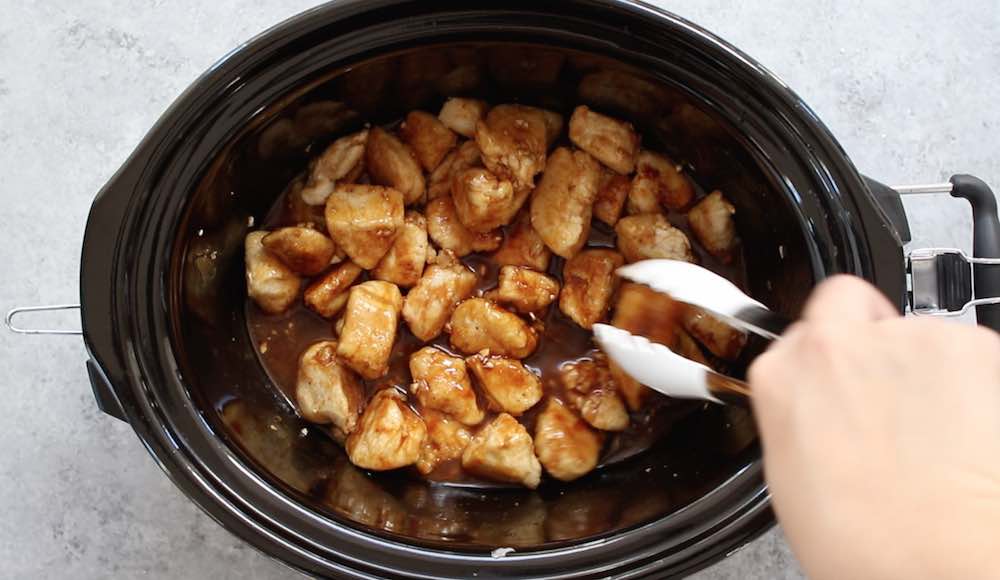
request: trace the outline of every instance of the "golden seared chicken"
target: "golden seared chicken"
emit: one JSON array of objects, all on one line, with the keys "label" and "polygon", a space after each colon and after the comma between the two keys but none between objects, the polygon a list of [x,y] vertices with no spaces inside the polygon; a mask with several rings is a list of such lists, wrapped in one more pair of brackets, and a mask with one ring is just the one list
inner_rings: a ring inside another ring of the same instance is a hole
[{"label": "golden seared chicken", "polygon": [[451,196],[445,196],[434,199],[428,203],[425,210],[427,222],[428,232],[432,240],[443,250],[450,250],[460,257],[464,256],[476,251],[492,251],[499,247],[503,238],[502,232],[496,230],[480,233],[474,232],[465,227],[459,218]]},{"label": "golden seared chicken", "polygon": [[708,252],[725,263],[731,262],[733,257],[732,253],[736,245],[736,235],[734,219],[735,207],[724,197],[720,191],[716,190],[698,202],[688,213],[688,220],[695,237]]},{"label": "golden seared chicken", "polygon": [[518,483],[532,489],[539,485],[541,474],[541,466],[534,453],[532,438],[523,426],[508,414],[502,413],[477,433],[464,451],[462,457],[462,466],[471,473],[489,479],[503,482]]},{"label": "golden seared chicken", "polygon": [[467,138],[474,138],[477,123],[484,118],[489,107],[485,101],[463,98],[449,98],[442,107],[437,118],[450,130]]},{"label": "golden seared chicken", "polygon": [[606,431],[621,431],[628,427],[629,421],[628,412],[605,360],[602,356],[596,360],[583,360],[563,365],[560,370],[560,379],[566,391],[567,398],[573,407],[578,411],[585,421],[595,428]]},{"label": "golden seared chicken", "polygon": [[294,226],[281,228],[271,232],[262,239],[262,243],[267,250],[278,258],[297,273],[309,276],[320,273],[329,266],[336,250],[335,244],[325,235],[309,227],[302,227]]},{"label": "golden seared chicken", "polygon": [[457,142],[457,136],[444,124],[436,117],[424,111],[413,111],[408,114],[400,128],[400,136],[405,143],[407,143],[424,169],[429,173],[437,168],[446,155],[454,148]]},{"label": "golden seared chicken", "polygon": [[[672,350],[678,354],[688,359],[704,365],[710,366],[704,354],[693,337],[685,329],[678,329],[676,345]],[[738,356],[738,350],[733,357]]]},{"label": "golden seared chicken", "polygon": [[597,322],[603,319],[611,305],[611,298],[618,284],[618,279],[614,271],[624,264],[624,258],[616,251],[608,249],[588,249],[567,260],[563,270],[563,287],[559,297],[560,310],[580,326],[589,330]]},{"label": "golden seared chicken", "polygon": [[482,167],[482,161],[478,147],[474,141],[466,141],[449,153],[433,172],[428,176],[427,191],[428,201],[451,194],[452,181],[455,176],[470,168]]},{"label": "golden seared chicken", "polygon": [[450,339],[453,347],[467,355],[486,350],[490,353],[521,359],[530,355],[537,347],[538,339],[534,330],[521,318],[488,300],[480,298],[470,298],[461,303],[455,310],[450,321]]},{"label": "golden seared chicken", "polygon": [[315,206],[325,204],[327,197],[333,192],[338,181],[343,181],[349,183],[357,179],[363,171],[364,167],[363,159],[369,133],[367,129],[338,139],[325,149],[321,155],[313,162],[310,168],[309,178],[300,194],[303,201],[308,204]]},{"label": "golden seared chicken", "polygon": [[620,219],[615,227],[618,248],[629,263],[647,259],[672,259],[693,262],[694,258],[689,240],[683,231],[671,225],[664,215],[657,213],[630,216]]},{"label": "golden seared chicken", "polygon": [[364,269],[373,269],[390,248],[404,222],[403,196],[395,189],[378,186],[347,184],[338,186],[327,200],[325,212],[327,227],[334,242],[339,245],[352,260]]},{"label": "golden seared chicken", "polygon": [[519,416],[532,407],[540,400],[543,394],[541,379],[517,360],[497,355],[476,354],[467,358],[466,362],[486,395],[493,409],[515,416]]},{"label": "golden seared chicken", "polygon": [[747,339],[746,333],[737,329],[714,316],[700,309],[688,307],[682,310],[681,318],[685,329],[714,355],[727,360],[736,360],[746,343]]},{"label": "golden seared chicken", "polygon": [[601,173],[600,163],[584,151],[572,151],[562,147],[556,149],[549,158],[546,168],[532,197],[531,210],[531,221],[534,228],[552,252],[565,258],[570,258],[578,252],[585,242],[589,233],[593,203],[596,197]]},{"label": "golden seared chicken", "polygon": [[594,430],[573,411],[555,398],[551,398],[536,420],[534,444],[537,456],[541,464],[552,477],[562,481],[572,481],[590,472],[596,467],[603,442],[602,434]]},{"label": "golden seared chicken", "polygon": [[564,125],[563,117],[558,113],[545,109],[537,109],[542,113],[546,131],[546,145],[547,149],[552,147],[562,132]]},{"label": "golden seared chicken", "polygon": [[425,180],[421,167],[414,152],[392,134],[376,126],[370,131],[365,153],[365,161],[366,167],[374,183],[390,187],[400,192],[406,205],[423,201],[425,197]]},{"label": "golden seared chicken", "polygon": [[262,241],[269,233],[264,231],[258,231],[247,234],[245,241],[246,282],[249,297],[264,311],[273,314],[285,311],[296,299],[301,285],[301,278],[280,260],[265,248]]},{"label": "golden seared chicken", "polygon": [[507,231],[504,241],[492,257],[496,263],[502,265],[525,266],[540,271],[544,271],[548,268],[551,252],[531,224],[530,212],[524,211]]},{"label": "golden seared chicken", "polygon": [[554,301],[559,294],[559,284],[557,280],[547,275],[523,266],[502,266],[499,273],[499,283],[496,294],[497,300],[518,312],[525,313],[537,312],[545,308]]},{"label": "golden seared chicken", "polygon": [[631,180],[627,177],[607,170],[602,173],[601,181],[593,207],[593,217],[611,226],[615,225],[620,217],[631,187]]},{"label": "golden seared chicken", "polygon": [[434,347],[427,346],[412,354],[409,361],[409,367],[413,381],[410,390],[423,407],[434,409],[450,415],[462,423],[470,426],[479,424],[484,419],[484,411],[479,408],[466,367],[465,361],[461,358],[452,356]]},{"label": "golden seared chicken", "polygon": [[427,262],[433,251],[428,241],[426,219],[419,212],[411,210],[406,212],[403,225],[396,237],[393,244],[375,268],[371,271],[373,278],[393,283],[402,288],[408,288],[414,286],[420,278]]},{"label": "golden seared chicken", "polygon": [[540,109],[518,105],[499,105],[490,110],[485,119],[477,123],[475,138],[486,167],[499,178],[512,181],[517,189],[528,188],[534,186],[534,176],[546,167],[547,134],[545,116]]},{"label": "golden seared chicken", "polygon": [[628,174],[634,171],[639,148],[640,138],[631,124],[595,112],[584,106],[577,106],[572,115],[569,124],[569,138],[577,146],[590,154],[599,161],[619,174]]},{"label": "golden seared chicken", "polygon": [[344,324],[341,333],[337,353],[348,365],[366,379],[373,379],[383,376],[388,371],[388,362],[396,334],[398,319],[403,300],[401,293],[395,285],[382,281],[368,281],[351,288],[344,317]]},{"label": "golden seared chicken", "polygon": [[619,290],[611,325],[643,337],[673,349],[677,342],[677,332],[680,326],[683,306],[666,295],[653,290],[647,286],[631,282],[624,282]]},{"label": "golden seared chicken", "polygon": [[649,394],[655,392],[638,381],[625,372],[615,361],[608,360],[608,370],[618,389],[619,393],[629,410],[634,411],[638,411],[642,409],[645,401]]},{"label": "golden seared chicken", "polygon": [[364,403],[364,386],[353,372],[339,360],[336,354],[338,344],[333,341],[321,341],[311,346],[300,356],[295,391],[295,397],[298,409],[304,419],[315,423],[324,424],[330,423],[345,436],[353,432],[357,426]]},{"label": "golden seared chicken", "polygon": [[427,435],[427,431],[423,421],[410,408],[404,395],[393,388],[386,388],[375,394],[369,402],[360,420],[358,427],[347,439],[346,450],[352,463],[362,468],[380,471],[395,469],[413,464],[418,460]]},{"label": "golden seared chicken", "polygon": [[431,473],[440,463],[460,458],[472,437],[471,433],[462,423],[447,415],[430,410],[423,410],[422,415],[427,431],[427,436],[416,464],[417,469],[425,475]]},{"label": "golden seared chicken", "polygon": [[694,196],[694,190],[688,179],[681,171],[681,167],[665,156],[643,149],[639,154],[636,165],[636,174],[632,183],[632,190],[629,195],[630,202],[633,196],[644,198],[653,197],[668,208],[676,210],[687,206],[692,200]]},{"label": "golden seared chicken", "polygon": [[451,191],[455,209],[461,223],[472,232],[485,233],[507,224],[505,218],[514,213],[509,210],[515,202],[514,188],[510,181],[500,179],[484,168],[470,168],[453,176]]},{"label": "golden seared chicken", "polygon": [[472,294],[477,283],[477,276],[460,262],[449,252],[444,252],[437,257],[437,263],[428,266],[417,285],[407,294],[402,312],[403,317],[411,331],[418,339],[427,342],[438,336],[447,323],[458,304]]},{"label": "golden seared chicken", "polygon": [[361,267],[349,261],[337,266],[321,277],[312,282],[305,290],[304,299],[306,306],[325,318],[331,318],[338,314],[347,302],[349,288],[362,272]]},{"label": "golden seared chicken", "polygon": [[662,209],[657,191],[655,189],[647,187],[633,187],[630,182],[625,209],[627,215],[637,215],[647,213],[661,213]]}]

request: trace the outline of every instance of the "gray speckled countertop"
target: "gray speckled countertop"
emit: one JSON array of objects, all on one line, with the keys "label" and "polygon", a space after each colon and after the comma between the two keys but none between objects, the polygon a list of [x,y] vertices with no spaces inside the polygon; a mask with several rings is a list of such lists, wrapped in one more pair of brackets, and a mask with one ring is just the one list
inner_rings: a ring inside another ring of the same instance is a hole
[{"label": "gray speckled countertop", "polygon": [[[0,306],[76,302],[78,262],[84,223],[93,195],[118,167],[170,102],[212,62],[257,32],[313,4],[308,0],[191,1],[59,0],[36,2],[0,0],[0,265]],[[1000,1],[991,0],[945,3],[929,0],[772,0],[758,3],[706,0],[698,3],[671,1],[655,2],[709,28],[756,57],[802,95],[833,130],[861,170],[890,184],[943,180],[953,172],[970,172],[1000,187],[1000,78]],[[83,365],[86,356],[79,337],[19,337],[0,331],[4,395],[0,401],[0,577],[49,577],[69,573],[78,578],[295,578],[297,574],[254,551],[206,517],[167,481],[127,425],[102,415],[95,407]],[[696,578],[790,579],[803,577],[778,530],[771,532]],[[970,247],[969,210],[955,200],[936,198],[907,203],[917,243]]]}]

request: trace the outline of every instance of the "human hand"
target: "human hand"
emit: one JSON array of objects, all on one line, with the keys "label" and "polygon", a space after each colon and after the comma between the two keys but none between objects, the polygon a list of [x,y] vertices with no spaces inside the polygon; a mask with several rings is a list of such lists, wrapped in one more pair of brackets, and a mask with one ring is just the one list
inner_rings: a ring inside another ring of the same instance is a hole
[{"label": "human hand", "polygon": [[990,330],[932,319],[903,319],[875,288],[857,278],[840,275],[821,284],[810,299],[800,320],[749,369],[754,409],[763,443],[766,475],[777,516],[807,574],[815,580],[842,579],[1000,578],[995,560],[1000,553],[1000,336]]}]

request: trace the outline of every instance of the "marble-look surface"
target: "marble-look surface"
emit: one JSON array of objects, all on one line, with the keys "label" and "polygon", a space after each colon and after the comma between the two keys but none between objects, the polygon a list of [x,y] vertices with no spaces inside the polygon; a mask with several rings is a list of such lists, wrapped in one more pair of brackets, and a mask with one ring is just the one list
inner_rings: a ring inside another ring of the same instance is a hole
[{"label": "marble-look surface", "polygon": [[[257,32],[313,4],[308,0],[191,1],[59,0],[36,2],[0,0],[0,260],[0,310],[19,304],[76,302],[81,235],[91,199],[170,102],[212,62]],[[834,131],[861,170],[890,184],[941,180],[960,170],[1000,186],[1000,107],[996,107],[1000,50],[1000,1],[991,0],[945,3],[928,0],[843,0],[743,2],[708,0],[697,2],[657,1],[716,32],[763,62],[803,96]],[[102,415],[96,409],[83,367],[85,353],[79,337],[23,337],[0,331],[4,397],[0,401],[0,576],[14,578],[71,575],[78,578],[295,578],[297,574],[250,549],[206,517],[163,476],[127,425]],[[695,576],[700,580],[803,578],[780,533],[774,530],[722,563]],[[917,243],[970,247],[970,220],[964,203],[941,198],[907,202]]]}]

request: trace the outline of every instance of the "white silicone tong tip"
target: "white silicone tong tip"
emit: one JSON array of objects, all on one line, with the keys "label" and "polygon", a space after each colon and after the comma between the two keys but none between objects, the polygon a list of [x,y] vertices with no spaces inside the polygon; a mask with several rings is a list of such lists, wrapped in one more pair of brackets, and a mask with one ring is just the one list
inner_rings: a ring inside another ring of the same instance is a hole
[{"label": "white silicone tong tip", "polygon": [[619,268],[617,272],[619,276],[648,286],[654,290],[669,295],[676,300],[700,307],[721,315],[732,317],[745,308],[752,307],[766,308],[763,304],[749,297],[730,281],[709,270],[695,264],[683,261],[662,259],[653,259],[638,262]]},{"label": "white silicone tong tip", "polygon": [[668,396],[678,398],[701,399],[719,403],[721,402],[709,392],[707,380],[711,371],[708,367],[680,356],[663,345],[652,342],[645,338],[606,324],[594,324],[593,329],[595,340],[602,350],[629,375],[641,383]]}]

